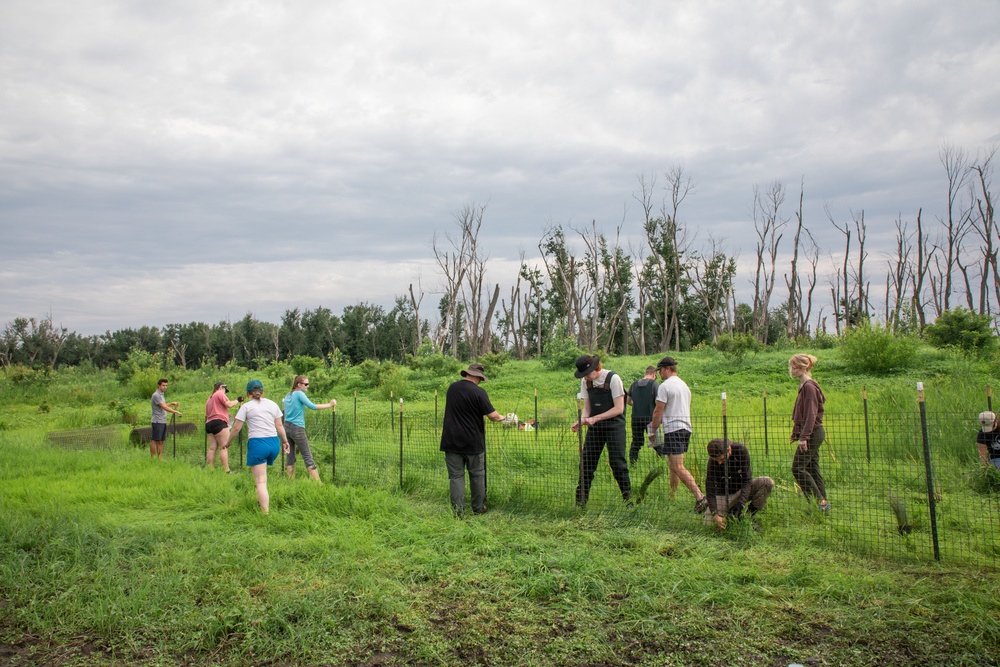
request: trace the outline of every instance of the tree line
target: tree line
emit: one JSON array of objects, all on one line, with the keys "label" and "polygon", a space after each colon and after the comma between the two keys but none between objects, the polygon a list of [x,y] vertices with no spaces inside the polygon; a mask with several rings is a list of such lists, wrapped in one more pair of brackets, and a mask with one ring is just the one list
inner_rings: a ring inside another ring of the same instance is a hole
[{"label": "tree line", "polygon": [[356,364],[366,359],[402,359],[417,349],[419,328],[406,300],[398,299],[394,307],[388,311],[380,305],[365,303],[346,307],[339,316],[323,306],[313,310],[287,309],[278,324],[259,320],[249,313],[236,322],[225,320],[213,325],[201,322],[169,324],[164,327],[146,326],[109,331],[100,335],[83,336],[54,324],[51,315],[41,318],[17,318],[6,325],[0,337],[0,363],[6,368],[13,364],[38,367],[74,366],[87,363],[103,368],[114,367],[134,349],[162,356],[183,368],[211,365],[222,366],[231,362],[246,368],[260,368],[269,363],[302,355],[324,359],[333,354]]},{"label": "tree line", "polygon": [[[610,235],[596,225],[548,225],[537,240],[538,260],[526,261],[523,250],[515,282],[505,289],[488,278],[489,257],[479,239],[489,205],[474,202],[455,212],[453,231],[432,237],[431,248],[441,282],[430,293],[411,283],[390,309],[364,302],[346,307],[339,316],[326,308],[286,310],[279,323],[262,322],[249,313],[239,321],[179,323],[82,336],[54,323],[52,316],[14,319],[0,334],[0,365],[50,366],[89,363],[102,368],[115,365],[134,348],[163,355],[180,366],[235,363],[248,368],[301,355],[327,359],[332,353],[355,365],[366,359],[403,361],[421,351],[468,359],[503,352],[519,359],[542,356],[551,343],[623,355],[685,349],[728,336],[749,337],[764,345],[820,334],[836,334],[873,320],[898,333],[918,333],[956,305],[978,315],[1000,315],[1000,275],[997,258],[1000,236],[994,217],[993,169],[996,147],[973,156],[949,145],[938,153],[944,172],[944,214],[929,223],[918,208],[913,219],[895,219],[893,248],[879,263],[872,258],[864,208],[839,219],[827,206],[824,221],[809,220],[804,210],[804,179],[791,203],[786,185],[777,181],[753,188],[749,218],[754,242],[749,296],[737,300],[736,277],[739,251],[710,236],[695,247],[697,225],[684,221],[684,205],[695,192],[694,180],[680,166],[638,178],[634,198],[642,215],[635,229],[627,231],[624,219]],[[825,257],[815,239],[820,225],[830,225],[844,243]],[[439,296],[432,318],[420,313],[428,293]],[[818,275],[824,260],[833,265],[832,273]]]}]

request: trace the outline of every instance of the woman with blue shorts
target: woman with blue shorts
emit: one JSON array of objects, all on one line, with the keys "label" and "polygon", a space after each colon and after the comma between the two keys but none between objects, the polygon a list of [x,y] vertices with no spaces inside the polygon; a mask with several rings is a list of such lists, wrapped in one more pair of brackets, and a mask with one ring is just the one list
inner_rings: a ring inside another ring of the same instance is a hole
[{"label": "woman with blue shorts", "polygon": [[269,496],[267,488],[267,469],[279,455],[282,449],[287,454],[290,448],[282,422],[282,412],[276,403],[263,397],[263,384],[258,380],[251,380],[246,387],[247,399],[240,408],[230,431],[229,441],[239,432],[245,422],[248,426],[248,437],[246,465],[250,467],[253,475],[259,505],[266,515],[269,510]]}]

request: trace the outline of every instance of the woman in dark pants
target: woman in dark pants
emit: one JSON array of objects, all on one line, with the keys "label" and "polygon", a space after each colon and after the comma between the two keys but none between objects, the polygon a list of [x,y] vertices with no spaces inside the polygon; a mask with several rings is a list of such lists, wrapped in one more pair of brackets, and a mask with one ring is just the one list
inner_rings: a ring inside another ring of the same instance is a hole
[{"label": "woman in dark pants", "polygon": [[624,386],[619,376],[603,368],[598,356],[583,355],[577,359],[575,377],[580,378],[584,404],[580,420],[571,426],[572,431],[577,432],[583,424],[588,427],[582,449],[579,482],[576,491],[576,503],[582,507],[587,503],[591,486],[601,454],[607,446],[609,463],[624,500],[631,499],[630,479],[626,457],[627,438],[624,414],[625,398]]},{"label": "woman in dark pants", "polygon": [[797,444],[792,465],[793,476],[806,497],[815,497],[821,511],[829,511],[829,503],[826,497],[825,483],[819,468],[820,447],[825,437],[825,431],[822,424],[824,411],[825,397],[820,387],[811,376],[811,370],[817,361],[816,357],[806,354],[795,354],[789,361],[789,372],[791,377],[800,380],[800,385],[793,411],[793,429],[790,441]]}]

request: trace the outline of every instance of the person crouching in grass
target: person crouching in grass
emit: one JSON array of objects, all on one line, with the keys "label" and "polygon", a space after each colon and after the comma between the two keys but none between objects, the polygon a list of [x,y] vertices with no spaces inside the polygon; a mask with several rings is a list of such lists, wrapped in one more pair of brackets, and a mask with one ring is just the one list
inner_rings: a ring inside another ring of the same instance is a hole
[{"label": "person crouching in grass", "polygon": [[705,512],[705,525],[714,523],[717,529],[721,531],[726,529],[728,518],[743,518],[745,510],[749,511],[752,528],[759,532],[761,528],[753,517],[764,508],[775,484],[770,477],[753,477],[749,452],[745,444],[716,438],[710,441],[707,446],[709,458],[706,470],[706,480],[705,487],[708,507]]}]

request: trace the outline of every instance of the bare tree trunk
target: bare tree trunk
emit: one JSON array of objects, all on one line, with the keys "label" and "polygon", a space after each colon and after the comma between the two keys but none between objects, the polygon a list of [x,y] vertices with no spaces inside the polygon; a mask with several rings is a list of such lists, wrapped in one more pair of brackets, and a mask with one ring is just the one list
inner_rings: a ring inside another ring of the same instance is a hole
[{"label": "bare tree trunk", "polygon": [[912,273],[912,291],[911,295],[913,308],[918,320],[918,325],[921,333],[926,326],[926,321],[924,297],[924,283],[928,276],[931,257],[935,252],[936,248],[928,250],[928,242],[924,234],[922,223],[922,209],[918,209],[916,220],[917,234],[916,256],[917,262],[916,270]]},{"label": "bare tree trunk", "polygon": [[[907,226],[898,217],[895,223],[896,229],[896,257],[894,262],[889,265],[886,288],[886,325],[894,331],[899,331],[901,327],[901,314],[902,304],[907,300],[906,291],[906,285],[911,282],[912,272],[910,265],[911,248],[910,243],[911,236],[907,232]],[[892,291],[890,296],[890,286]]]},{"label": "bare tree trunk", "polygon": [[971,169],[974,175],[974,181],[971,190],[971,198],[975,204],[975,216],[973,225],[982,242],[982,278],[979,291],[979,313],[993,313],[989,301],[990,294],[989,285],[993,285],[996,303],[1000,306],[1000,273],[997,266],[997,250],[995,244],[998,232],[994,216],[994,198],[991,181],[992,171],[992,162],[999,148],[995,146],[978,157]]},{"label": "bare tree trunk", "polygon": [[944,267],[938,268],[941,281],[940,292],[941,296],[938,311],[947,310],[950,306],[951,295],[953,290],[953,273],[961,252],[961,243],[967,228],[969,217],[969,211],[957,211],[959,195],[969,177],[968,159],[964,150],[949,146],[940,150],[939,157],[947,175],[947,219],[940,222],[945,226]]},{"label": "bare tree trunk", "polygon": [[781,240],[783,236],[782,230],[788,222],[780,217],[780,208],[784,201],[785,191],[783,184],[776,180],[763,195],[758,187],[754,186],[753,221],[758,240],[755,246],[756,262],[752,311],[753,328],[759,341],[764,344],[769,344],[770,301],[772,296],[776,278],[776,261]]},{"label": "bare tree trunk", "polygon": [[412,282],[409,285],[409,292],[411,303],[414,313],[415,326],[414,345],[413,354],[416,355],[422,342],[421,329],[421,320],[419,312],[419,308],[424,297],[422,289],[420,299],[416,299]]}]

